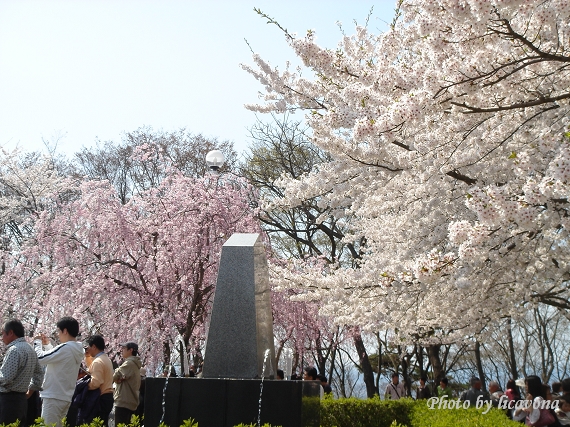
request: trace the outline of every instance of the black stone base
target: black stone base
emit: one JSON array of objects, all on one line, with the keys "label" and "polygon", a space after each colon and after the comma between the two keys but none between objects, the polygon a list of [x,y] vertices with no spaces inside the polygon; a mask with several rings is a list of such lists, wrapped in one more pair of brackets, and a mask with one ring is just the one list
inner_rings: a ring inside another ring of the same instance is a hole
[{"label": "black stone base", "polygon": [[[261,380],[182,378],[169,378],[166,388],[164,422],[168,427],[180,427],[183,421],[191,418],[201,427],[234,427],[241,423],[257,425],[259,410],[260,388]],[[320,427],[320,385],[318,381],[292,381],[264,380],[261,401],[261,425],[268,423],[273,426],[292,427]],[[163,414],[163,394],[166,378],[146,378],[145,393],[144,427],[158,427]]]}]

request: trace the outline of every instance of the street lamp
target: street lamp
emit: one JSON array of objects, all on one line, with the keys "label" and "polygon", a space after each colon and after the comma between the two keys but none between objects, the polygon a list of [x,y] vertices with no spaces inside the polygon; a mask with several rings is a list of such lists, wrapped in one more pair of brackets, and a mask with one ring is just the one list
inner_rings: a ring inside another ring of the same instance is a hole
[{"label": "street lamp", "polygon": [[208,152],[206,156],[206,162],[209,168],[214,172],[218,172],[218,170],[222,167],[225,162],[225,158],[223,153],[219,150],[213,150],[209,152]]},{"label": "street lamp", "polygon": [[249,203],[251,208],[256,208],[258,205],[257,198],[246,181],[230,172],[227,172],[223,174],[219,174],[219,169],[225,164],[225,157],[221,150],[212,150],[206,154],[206,163],[212,172],[212,177],[215,181],[215,185],[229,185],[236,189],[251,189],[248,191]]}]

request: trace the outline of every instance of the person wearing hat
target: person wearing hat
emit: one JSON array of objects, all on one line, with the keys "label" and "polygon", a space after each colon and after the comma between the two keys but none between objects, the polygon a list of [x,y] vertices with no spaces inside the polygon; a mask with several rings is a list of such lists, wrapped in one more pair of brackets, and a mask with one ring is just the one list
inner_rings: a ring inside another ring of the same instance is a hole
[{"label": "person wearing hat", "polygon": [[140,370],[142,365],[140,357],[138,357],[138,345],[132,341],[121,344],[121,355],[124,361],[115,371],[113,376],[113,380],[116,385],[114,396],[115,420],[115,425],[119,425],[120,423],[129,424],[132,416],[135,412],[139,404],[139,393],[141,382]]}]

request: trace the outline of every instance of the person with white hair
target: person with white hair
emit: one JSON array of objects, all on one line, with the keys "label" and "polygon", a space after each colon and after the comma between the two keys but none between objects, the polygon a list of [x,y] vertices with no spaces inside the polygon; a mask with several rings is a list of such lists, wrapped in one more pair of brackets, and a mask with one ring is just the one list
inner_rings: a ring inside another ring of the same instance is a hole
[{"label": "person with white hair", "polygon": [[482,389],[482,384],[480,378],[474,377],[470,380],[471,388],[463,392],[460,397],[460,401],[470,401],[470,407],[476,407],[478,398],[484,401],[489,401],[490,399],[489,393],[480,389]]},{"label": "person with white hair", "polygon": [[504,392],[497,381],[491,381],[489,384],[489,391],[491,399],[491,401],[494,407],[498,407],[500,399],[504,394]]}]

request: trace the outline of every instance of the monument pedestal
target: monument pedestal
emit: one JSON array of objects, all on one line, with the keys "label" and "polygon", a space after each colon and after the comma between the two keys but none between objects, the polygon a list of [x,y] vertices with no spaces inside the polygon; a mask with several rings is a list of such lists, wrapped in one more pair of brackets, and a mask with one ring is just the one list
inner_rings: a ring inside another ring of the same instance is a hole
[{"label": "monument pedestal", "polygon": [[[271,293],[269,283],[269,275],[264,246],[259,234],[245,234],[235,233],[225,243],[222,248],[220,263],[204,355],[203,378],[242,378],[246,379],[268,377],[276,373],[273,327],[273,318],[271,308]],[[267,361],[265,355],[269,351]]]},{"label": "monument pedestal", "polygon": [[[170,427],[180,427],[185,420],[192,419],[201,427],[235,427],[241,423],[257,425],[259,410],[260,386],[261,380],[185,378],[169,378],[165,396],[165,408],[164,423]],[[294,381],[264,380],[261,401],[261,425],[268,423],[273,426],[292,427],[320,427],[320,383],[316,381]],[[163,413],[163,392],[166,378],[152,378],[148,377],[145,386],[145,399],[144,422],[145,427],[158,427]]]}]

